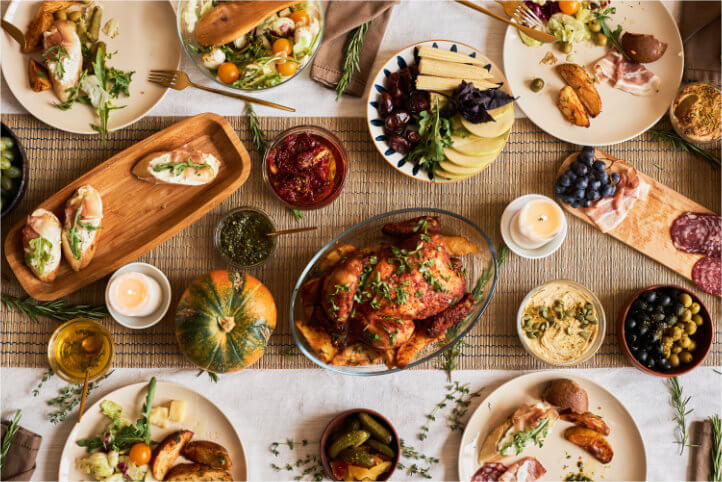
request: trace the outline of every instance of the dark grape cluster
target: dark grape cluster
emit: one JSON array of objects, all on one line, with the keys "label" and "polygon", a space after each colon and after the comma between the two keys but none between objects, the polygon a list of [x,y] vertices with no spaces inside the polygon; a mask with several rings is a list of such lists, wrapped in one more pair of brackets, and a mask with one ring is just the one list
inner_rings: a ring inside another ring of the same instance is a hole
[{"label": "dark grape cluster", "polygon": [[430,104],[428,92],[415,90],[415,82],[418,75],[418,66],[414,64],[389,75],[386,80],[386,91],[381,93],[378,100],[378,112],[384,120],[384,126],[388,139],[389,146],[394,150],[402,154],[407,154],[415,144],[420,141],[420,136],[417,130],[409,127],[413,124],[414,116],[419,116],[421,112],[429,110]]},{"label": "dark grape cluster", "polygon": [[607,174],[605,161],[594,160],[594,151],[592,147],[586,146],[570,165],[568,170],[561,174],[557,179],[554,186],[554,190],[558,199],[574,208],[583,207],[589,207],[596,201],[602,198],[614,196],[616,190],[616,186],[620,179],[619,173]]}]

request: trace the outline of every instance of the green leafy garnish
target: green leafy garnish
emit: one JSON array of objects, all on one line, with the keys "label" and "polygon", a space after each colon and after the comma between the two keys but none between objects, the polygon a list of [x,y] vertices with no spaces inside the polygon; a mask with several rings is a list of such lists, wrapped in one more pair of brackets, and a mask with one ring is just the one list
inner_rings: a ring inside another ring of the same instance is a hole
[{"label": "green leafy garnish", "polygon": [[716,414],[708,418],[712,426],[712,444],[710,454],[712,465],[712,473],[709,479],[714,482],[718,482],[722,481],[722,422],[719,416]]},{"label": "green leafy garnish", "polygon": [[708,161],[714,168],[719,169],[720,165],[720,157],[715,155],[711,152],[693,143],[688,141],[672,130],[655,129],[651,131],[651,137],[654,141],[667,144],[676,150],[690,153]]},{"label": "green leafy garnish", "polygon": [[499,453],[503,455],[511,455],[509,450],[513,449],[515,455],[520,455],[530,441],[539,447],[543,447],[543,438],[546,437],[548,431],[549,419],[547,418],[542,419],[540,418],[536,427],[530,427],[527,429],[514,433],[512,440],[505,444],[499,449]]},{"label": "green leafy garnish", "polygon": [[303,219],[303,215],[300,210],[299,210],[295,208],[289,208],[289,210],[293,216],[296,221],[301,221],[299,220]]},{"label": "green leafy garnish", "polygon": [[172,172],[174,176],[178,176],[182,175],[186,168],[195,168],[198,172],[198,170],[211,167],[208,164],[196,163],[193,162],[190,156],[187,161],[183,161],[163,163],[157,164],[152,167],[155,172],[161,172],[165,170],[173,171]]},{"label": "green leafy garnish", "polygon": [[53,104],[58,108],[62,110],[69,110],[79,98],[80,90],[80,84],[86,76],[86,71],[82,70],[80,76],[78,80],[78,84],[66,90],[68,97],[66,101],[62,103]]},{"label": "green leafy garnish", "polygon": [[100,320],[109,314],[105,305],[97,306],[83,304],[75,305],[68,305],[66,300],[61,298],[53,301],[45,302],[39,301],[29,297],[21,299],[5,293],[1,293],[0,300],[3,306],[7,309],[21,312],[37,323],[37,316],[43,316],[58,321],[63,322],[78,318],[87,318],[96,320]]},{"label": "green leafy garnish", "polygon": [[79,204],[74,217],[73,223],[69,232],[69,236],[71,248],[74,257],[79,260],[81,259],[82,255],[80,247],[81,240],[77,233],[82,209],[83,203],[86,196],[83,196]]},{"label": "green leafy garnish", "polygon": [[112,97],[116,98],[121,94],[128,96],[130,96],[129,89],[130,82],[132,81],[132,76],[135,72],[134,71],[126,72],[110,67],[105,74],[106,84],[105,89]]},{"label": "green leafy garnish", "polygon": [[359,64],[361,51],[363,47],[364,37],[370,25],[371,21],[367,21],[350,32],[347,43],[344,50],[344,62],[342,68],[342,74],[336,85],[336,101],[338,101],[347,88],[354,73],[360,70]]},{"label": "green leafy garnish", "polygon": [[267,146],[267,142],[264,134],[260,127],[259,120],[251,104],[246,104],[246,111],[252,136],[252,139],[257,151],[261,154],[265,153]]},{"label": "green leafy garnish", "polygon": [[58,78],[64,77],[65,71],[62,59],[69,57],[69,53],[63,45],[56,45],[48,48],[42,55],[49,60],[56,62],[55,72]]},{"label": "green leafy garnish", "polygon": [[99,119],[99,125],[91,124],[91,127],[101,135],[101,139],[104,141],[107,139],[108,131],[107,127],[108,123],[109,115],[111,111],[121,109],[126,106],[114,106],[110,101],[106,101],[97,108],[97,112]]},{"label": "green leafy garnish", "polygon": [[620,24],[613,32],[607,23],[610,18],[610,14],[616,13],[616,9],[612,7],[600,12],[594,11],[593,13],[597,22],[600,26],[604,35],[608,38],[609,42],[628,60],[631,60],[631,58],[622,46],[620,38],[623,30]]},{"label": "green leafy garnish", "polygon": [[672,377],[668,379],[668,387],[670,394],[670,401],[675,413],[673,420],[677,423],[678,427],[679,440],[674,442],[680,445],[680,455],[682,455],[685,447],[691,447],[695,445],[689,444],[689,435],[687,429],[687,424],[686,417],[692,413],[694,409],[688,409],[687,406],[692,396],[685,397],[681,386],[677,377]]},{"label": "green leafy garnish", "polygon": [[38,237],[29,241],[29,245],[32,251],[25,254],[25,260],[27,264],[34,266],[41,275],[44,274],[46,263],[50,261],[51,255],[52,243],[48,240],[42,237]]},{"label": "green leafy garnish", "polygon": [[414,148],[410,151],[406,159],[410,162],[418,165],[431,175],[445,158],[444,148],[449,147],[454,144],[451,138],[451,129],[449,119],[441,116],[437,98],[429,111],[422,112],[419,121],[419,134],[421,138]]},{"label": "green leafy garnish", "polygon": [[19,427],[18,426],[22,411],[19,409],[16,411],[12,421],[8,426],[4,437],[2,441],[2,445],[0,451],[0,473],[5,465],[5,460],[8,452],[11,445],[12,440]]}]

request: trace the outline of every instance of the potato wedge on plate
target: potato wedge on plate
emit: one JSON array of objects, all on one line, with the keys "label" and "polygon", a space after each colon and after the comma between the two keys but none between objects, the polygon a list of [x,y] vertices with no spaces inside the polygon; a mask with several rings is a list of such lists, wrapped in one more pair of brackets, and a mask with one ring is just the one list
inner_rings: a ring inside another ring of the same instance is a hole
[{"label": "potato wedge on plate", "polygon": [[194,462],[210,466],[218,469],[231,470],[232,466],[232,461],[226,448],[219,444],[209,441],[191,441],[184,445],[181,453],[186,458]]},{"label": "potato wedge on plate", "polygon": [[575,426],[567,429],[564,433],[564,438],[570,442],[582,448],[603,464],[609,464],[613,457],[613,450],[610,444],[602,434],[594,430],[582,427]]},{"label": "potato wedge on plate", "polygon": [[559,96],[557,104],[560,111],[569,122],[578,126],[585,127],[589,127],[590,121],[585,109],[575,91],[571,86],[566,86],[559,91]]},{"label": "potato wedge on plate", "polygon": [[592,118],[597,116],[601,112],[602,104],[601,99],[592,79],[588,73],[581,66],[571,63],[567,63],[557,66],[557,70],[566,83],[573,88],[582,104]]},{"label": "potato wedge on plate", "polygon": [[[180,454],[184,446],[194,436],[193,432],[186,430],[181,430],[168,435],[154,450],[150,468],[153,476],[158,480],[164,480],[166,475],[177,458]],[[176,480],[192,480],[190,479],[173,479]]]},{"label": "potato wedge on plate", "polygon": [[456,257],[471,254],[479,253],[480,251],[478,247],[466,237],[460,236],[444,236],[444,240],[446,244],[449,256]]},{"label": "potato wedge on plate", "polygon": [[229,473],[223,469],[213,468],[206,465],[195,463],[184,463],[172,467],[168,472],[165,478],[160,480],[171,481],[232,481],[233,479]]}]

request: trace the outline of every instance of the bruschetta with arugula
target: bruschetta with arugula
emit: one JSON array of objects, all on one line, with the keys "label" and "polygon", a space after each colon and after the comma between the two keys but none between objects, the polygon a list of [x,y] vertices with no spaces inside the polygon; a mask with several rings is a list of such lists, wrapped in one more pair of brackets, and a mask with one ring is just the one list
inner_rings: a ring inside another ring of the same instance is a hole
[{"label": "bruschetta with arugula", "polygon": [[62,255],[61,240],[61,224],[57,217],[51,212],[44,209],[37,209],[27,218],[27,222],[22,231],[22,240],[25,257],[25,263],[35,276],[43,282],[51,282],[55,280],[59,268]]},{"label": "bruschetta with arugula", "polygon": [[89,265],[95,253],[102,228],[103,208],[101,196],[93,186],[85,185],[79,187],[70,199],[66,202],[64,223],[62,234],[63,253],[74,271],[80,271]]}]

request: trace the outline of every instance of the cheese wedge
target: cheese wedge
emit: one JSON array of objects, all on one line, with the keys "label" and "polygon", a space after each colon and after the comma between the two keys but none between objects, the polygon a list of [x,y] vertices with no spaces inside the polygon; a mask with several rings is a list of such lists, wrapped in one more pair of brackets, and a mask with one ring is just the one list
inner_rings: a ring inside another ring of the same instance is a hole
[{"label": "cheese wedge", "polygon": [[426,58],[445,61],[462,63],[483,66],[487,65],[489,62],[483,59],[472,57],[468,55],[443,49],[426,46],[421,46],[418,50],[418,55],[422,58]]},{"label": "cheese wedge", "polygon": [[461,78],[481,80],[489,80],[493,78],[490,72],[483,67],[439,60],[427,58],[421,58],[419,62],[419,74],[453,78]]},{"label": "cheese wedge", "polygon": [[483,80],[468,78],[454,78],[426,75],[418,75],[416,81],[416,88],[419,90],[428,90],[445,92],[449,92],[455,89],[463,81],[474,84],[472,85],[477,88],[482,90],[499,87],[500,84],[489,80]]}]

